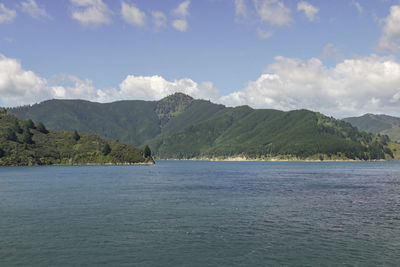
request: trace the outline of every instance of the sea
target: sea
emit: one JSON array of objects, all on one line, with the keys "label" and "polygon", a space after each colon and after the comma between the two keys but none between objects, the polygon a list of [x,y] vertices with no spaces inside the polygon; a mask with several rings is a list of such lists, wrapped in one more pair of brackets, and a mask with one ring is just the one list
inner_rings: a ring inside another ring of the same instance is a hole
[{"label": "sea", "polygon": [[153,166],[78,166],[0,167],[0,266],[400,266],[400,162],[218,162],[196,161],[158,161]]}]

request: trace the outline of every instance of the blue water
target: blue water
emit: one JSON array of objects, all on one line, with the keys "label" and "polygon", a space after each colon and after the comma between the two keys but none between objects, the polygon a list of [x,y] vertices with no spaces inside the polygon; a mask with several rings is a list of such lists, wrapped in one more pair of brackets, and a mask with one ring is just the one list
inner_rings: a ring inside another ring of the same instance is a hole
[{"label": "blue water", "polygon": [[0,169],[0,266],[75,266],[79,265],[134,266],[274,266],[278,265],[301,266],[400,266],[400,162],[317,163],[295,162],[228,162],[160,161],[154,166],[10,167]]}]

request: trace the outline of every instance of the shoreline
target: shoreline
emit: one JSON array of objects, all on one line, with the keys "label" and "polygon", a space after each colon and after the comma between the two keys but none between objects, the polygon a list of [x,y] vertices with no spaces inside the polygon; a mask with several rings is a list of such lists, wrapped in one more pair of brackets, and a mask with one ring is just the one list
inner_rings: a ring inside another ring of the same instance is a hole
[{"label": "shoreline", "polygon": [[158,161],[156,160],[163,161],[198,161],[221,162],[376,162],[397,161],[395,160],[388,160],[384,159],[374,160],[365,160],[343,159],[328,159],[324,160],[314,159],[295,159],[297,158],[285,159],[275,158],[259,159],[240,157],[217,158],[205,158],[201,158],[179,159],[175,158],[157,159],[154,160]]},{"label": "shoreline", "polygon": [[147,162],[129,163],[128,162],[122,163],[114,163],[110,162],[104,163],[88,163],[68,164],[34,164],[28,165],[30,164],[22,165],[0,165],[0,167],[31,167],[50,166],[140,166],[151,165],[155,165],[155,161],[151,162]]}]

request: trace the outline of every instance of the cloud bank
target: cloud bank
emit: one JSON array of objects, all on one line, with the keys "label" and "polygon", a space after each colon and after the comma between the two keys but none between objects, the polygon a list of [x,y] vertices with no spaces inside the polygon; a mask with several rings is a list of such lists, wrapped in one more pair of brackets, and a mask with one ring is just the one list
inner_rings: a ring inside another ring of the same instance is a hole
[{"label": "cloud bank", "polygon": [[69,75],[65,75],[54,84],[45,78],[39,76],[32,71],[23,69],[20,62],[15,59],[0,55],[0,106],[14,106],[34,103],[53,98],[78,99],[83,99],[100,102],[109,102],[119,100],[139,99],[144,100],[157,100],[176,92],[180,92],[191,95],[195,98],[207,99],[230,106],[247,105],[257,108],[268,108],[284,110],[302,109],[303,108],[321,112],[325,114],[340,117],[359,115],[366,113],[384,113],[399,116],[400,92],[400,63],[390,57],[381,57],[374,55],[343,60],[333,67],[327,67],[320,59],[314,58],[303,60],[295,58],[276,57],[274,61],[258,79],[251,81],[243,88],[224,96],[220,96],[218,91],[211,82],[196,82],[189,78],[184,78],[170,81],[158,75],[150,76],[141,76],[129,75],[115,88],[97,89],[92,80],[79,78]]}]

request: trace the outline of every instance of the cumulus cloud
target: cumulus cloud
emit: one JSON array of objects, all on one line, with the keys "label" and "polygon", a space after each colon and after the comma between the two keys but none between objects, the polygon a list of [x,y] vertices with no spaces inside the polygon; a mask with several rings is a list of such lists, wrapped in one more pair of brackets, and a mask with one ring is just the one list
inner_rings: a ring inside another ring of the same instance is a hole
[{"label": "cumulus cloud", "polygon": [[307,2],[303,1],[302,1],[297,4],[297,11],[302,11],[304,12],[306,16],[309,21],[313,21],[316,19],[316,15],[319,11],[319,8],[316,7]]},{"label": "cumulus cloud", "polygon": [[51,93],[51,89],[47,85],[46,80],[37,76],[34,72],[23,70],[19,61],[15,59],[8,58],[0,54],[0,100],[3,104],[12,105],[20,105],[45,99]]},{"label": "cumulus cloud", "polygon": [[172,25],[176,30],[183,32],[185,32],[188,28],[187,16],[189,16],[189,8],[190,2],[191,1],[187,0],[180,4],[174,9],[171,12],[173,16],[177,17],[177,19],[173,20]]},{"label": "cumulus cloud", "polygon": [[204,82],[199,84],[188,78],[184,78],[179,80],[169,81],[160,76],[140,76],[128,75],[120,85],[120,95],[128,99],[158,100],[176,92],[181,92],[192,96],[196,98],[209,99],[217,99],[218,94],[218,90],[214,88],[212,82]]},{"label": "cumulus cloud", "polygon": [[397,52],[399,51],[400,31],[400,7],[399,5],[395,5],[390,7],[390,14],[384,20],[383,34],[380,39],[378,49],[386,51],[392,51]]},{"label": "cumulus cloud", "polygon": [[96,27],[105,24],[110,24],[111,20],[110,15],[111,15],[111,11],[105,3],[101,0],[69,0],[73,6],[72,15],[71,13],[72,18],[76,20],[83,25],[86,26]]},{"label": "cumulus cloud", "polygon": [[304,108],[339,117],[354,115],[360,115],[367,112],[400,115],[398,108],[400,101],[400,64],[393,59],[373,55],[371,56],[345,60],[331,68],[324,65],[321,60],[315,58],[305,61],[293,58],[276,57],[275,62],[268,67],[265,73],[260,76],[256,81],[250,81],[245,88],[222,97],[221,101],[228,105],[248,105],[259,108],[271,108],[283,110],[299,109]]},{"label": "cumulus cloud", "polygon": [[0,3],[0,24],[2,23],[6,23],[11,22],[15,19],[16,15],[16,11],[11,9],[9,9],[2,3]]},{"label": "cumulus cloud", "polygon": [[255,6],[257,13],[262,21],[273,25],[282,26],[288,26],[292,23],[292,19],[290,13],[291,13],[290,9],[285,6],[283,2],[276,0],[254,0]]},{"label": "cumulus cloud", "polygon": [[121,5],[121,13],[123,18],[126,22],[136,26],[141,27],[145,25],[146,14],[138,8],[134,5],[136,4],[131,4],[131,5],[124,2],[122,2]]},{"label": "cumulus cloud", "polygon": [[158,100],[176,92],[180,92],[188,94],[196,98],[208,99],[216,101],[218,98],[218,91],[211,82],[206,82],[198,83],[188,78],[184,78],[172,81],[169,81],[160,76],[139,76],[129,75],[120,83],[119,88],[112,88],[100,89],[96,88],[92,80],[86,79],[81,79],[72,75],[59,75],[54,81],[50,81],[37,75],[32,71],[23,69],[20,62],[15,59],[6,57],[0,54],[0,106],[14,106],[30,104],[53,98],[70,99],[84,99],[99,102],[109,102],[119,100],[137,99],[146,100]]},{"label": "cumulus cloud", "polygon": [[159,11],[153,11],[152,14],[153,19],[155,28],[158,29],[164,27],[166,27],[167,23],[167,18],[165,14],[163,12]]},{"label": "cumulus cloud", "polygon": [[20,7],[22,11],[22,12],[26,13],[35,19],[45,18],[49,18],[51,16],[49,16],[44,8],[38,6],[35,0],[28,0],[24,2],[21,2]]},{"label": "cumulus cloud", "polygon": [[0,106],[13,106],[33,103],[52,98],[77,99],[83,99],[100,102],[109,102],[119,100],[139,99],[146,100],[157,100],[176,92],[181,92],[197,98],[206,99],[232,106],[247,104],[255,108],[271,108],[283,110],[289,110],[305,108],[337,117],[360,115],[366,113],[383,113],[400,116],[400,63],[390,57],[380,57],[375,55],[344,60],[332,67],[326,66],[320,59],[314,58],[303,60],[294,58],[276,57],[274,62],[267,67],[266,72],[254,81],[250,81],[244,88],[224,96],[220,97],[218,91],[211,82],[196,82],[189,78],[176,79],[171,81],[159,76],[141,76],[129,75],[115,88],[108,88],[102,89],[96,88],[92,80],[86,79],[80,79],[74,76],[66,75],[56,81],[51,82],[29,70],[24,70],[18,60],[0,55]]}]

